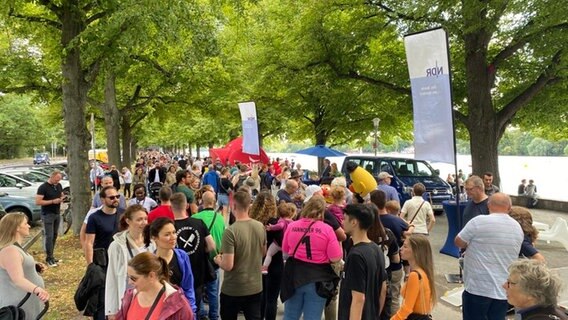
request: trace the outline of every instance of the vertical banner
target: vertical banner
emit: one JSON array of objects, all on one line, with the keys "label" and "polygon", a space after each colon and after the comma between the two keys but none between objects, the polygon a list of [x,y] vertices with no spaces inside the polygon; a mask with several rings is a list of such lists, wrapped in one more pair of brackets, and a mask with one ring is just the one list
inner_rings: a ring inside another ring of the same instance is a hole
[{"label": "vertical banner", "polygon": [[407,35],[404,39],[411,86],[414,115],[414,136],[415,158],[424,160],[456,164],[451,88],[449,54],[446,30],[439,28]]},{"label": "vertical banner", "polygon": [[260,155],[259,144],[258,126],[256,112],[256,107],[254,102],[241,102],[243,103],[238,103],[240,111],[242,123],[243,133],[243,152],[249,154],[256,155]]}]

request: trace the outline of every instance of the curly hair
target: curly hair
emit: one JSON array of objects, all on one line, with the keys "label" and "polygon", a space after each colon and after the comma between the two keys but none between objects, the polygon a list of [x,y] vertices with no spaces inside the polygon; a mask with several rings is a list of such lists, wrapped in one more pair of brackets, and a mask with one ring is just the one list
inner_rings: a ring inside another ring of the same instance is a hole
[{"label": "curly hair", "polygon": [[533,225],[533,221],[532,216],[530,212],[527,208],[518,206],[512,206],[509,215],[519,223],[523,231],[524,235],[528,235],[532,242],[536,241],[538,235],[538,231]]},{"label": "curly hair", "polygon": [[547,306],[556,306],[558,301],[558,297],[561,287],[561,282],[558,276],[550,271],[543,262],[529,259],[521,259],[513,262],[508,269],[510,275],[518,275],[518,285],[522,292],[536,299],[537,304]]},{"label": "curly hair", "polygon": [[277,217],[277,209],[276,202],[274,197],[271,193],[266,191],[263,191],[257,195],[250,209],[249,214],[250,217],[266,225],[271,218]]}]

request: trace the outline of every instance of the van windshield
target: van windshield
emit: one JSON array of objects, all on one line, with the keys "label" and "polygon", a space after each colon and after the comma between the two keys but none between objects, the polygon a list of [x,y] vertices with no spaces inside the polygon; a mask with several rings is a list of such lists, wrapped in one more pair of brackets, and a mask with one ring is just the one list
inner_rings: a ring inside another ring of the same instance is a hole
[{"label": "van windshield", "polygon": [[398,176],[434,176],[434,170],[429,164],[424,161],[411,159],[393,159],[391,164],[395,171]]}]

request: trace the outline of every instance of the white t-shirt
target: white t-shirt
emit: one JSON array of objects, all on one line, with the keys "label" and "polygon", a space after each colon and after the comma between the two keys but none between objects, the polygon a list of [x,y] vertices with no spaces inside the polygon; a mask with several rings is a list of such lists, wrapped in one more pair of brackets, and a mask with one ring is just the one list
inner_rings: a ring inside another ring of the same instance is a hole
[{"label": "white t-shirt", "polygon": [[489,215],[479,215],[469,221],[457,236],[467,243],[464,259],[464,278],[465,290],[472,294],[499,300],[506,300],[506,294],[502,284],[507,280],[508,274],[507,268],[518,257],[523,239],[523,232],[518,222],[507,214],[493,213]]},{"label": "white t-shirt", "polygon": [[149,197],[145,197],[145,199],[141,201],[140,202],[137,198],[133,198],[129,200],[128,205],[129,206],[136,204],[138,204],[142,206],[146,209],[147,212],[149,212],[153,209],[158,206],[157,202],[151,198]]}]

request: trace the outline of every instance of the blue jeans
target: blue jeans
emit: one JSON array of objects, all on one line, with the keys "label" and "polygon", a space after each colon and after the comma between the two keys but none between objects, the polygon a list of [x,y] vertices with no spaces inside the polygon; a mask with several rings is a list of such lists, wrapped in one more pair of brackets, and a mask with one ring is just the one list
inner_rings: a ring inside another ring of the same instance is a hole
[{"label": "blue jeans", "polygon": [[199,310],[199,318],[206,317],[208,316],[210,320],[215,320],[219,319],[219,279],[220,275],[219,273],[219,269],[216,270],[217,279],[208,283],[204,284],[204,291],[207,295],[209,303],[209,310],[207,313],[205,306],[205,304],[202,299]]},{"label": "blue jeans", "polygon": [[296,289],[294,295],[285,302],[284,316],[284,320],[299,320],[303,312],[303,320],[320,320],[327,300],[317,295],[316,290],[315,283],[310,283],[297,288]]},{"label": "blue jeans", "polygon": [[462,307],[463,320],[501,320],[505,319],[508,307],[507,300],[499,300],[481,296],[472,294],[464,291],[462,295],[462,301],[463,309]]}]

